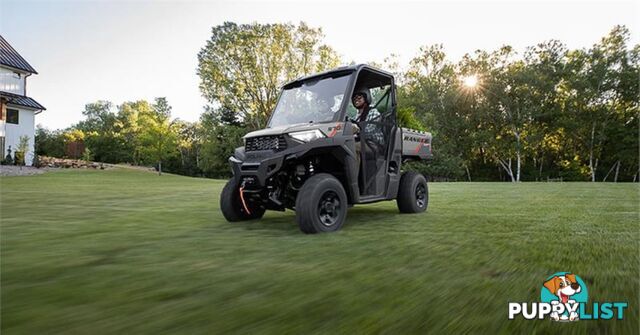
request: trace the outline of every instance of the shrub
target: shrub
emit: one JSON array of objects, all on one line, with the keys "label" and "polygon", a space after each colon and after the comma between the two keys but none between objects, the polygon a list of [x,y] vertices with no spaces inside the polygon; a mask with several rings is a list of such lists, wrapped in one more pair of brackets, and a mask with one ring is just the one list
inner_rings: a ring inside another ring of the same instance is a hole
[{"label": "shrub", "polygon": [[84,162],[89,162],[93,160],[93,154],[89,148],[85,148],[83,153],[82,156],[82,160],[86,161]]}]

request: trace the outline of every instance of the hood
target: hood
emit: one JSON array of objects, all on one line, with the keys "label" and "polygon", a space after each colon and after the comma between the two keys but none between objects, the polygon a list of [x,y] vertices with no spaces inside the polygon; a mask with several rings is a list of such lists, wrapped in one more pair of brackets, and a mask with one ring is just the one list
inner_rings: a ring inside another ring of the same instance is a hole
[{"label": "hood", "polygon": [[330,122],[326,123],[304,123],[288,125],[280,126],[272,128],[267,128],[251,132],[246,134],[243,138],[248,138],[262,136],[266,136],[279,135],[299,131],[318,129],[326,135],[328,134],[331,128],[336,126],[340,122]]}]

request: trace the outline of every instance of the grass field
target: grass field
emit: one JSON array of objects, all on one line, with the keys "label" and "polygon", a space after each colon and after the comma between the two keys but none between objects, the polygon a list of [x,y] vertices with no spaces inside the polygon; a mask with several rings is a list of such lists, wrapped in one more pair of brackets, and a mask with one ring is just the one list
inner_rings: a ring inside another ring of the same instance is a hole
[{"label": "grass field", "polygon": [[[394,201],[352,208],[342,231],[333,234],[303,235],[294,223],[294,212],[268,212],[261,221],[230,224],[220,214],[218,204],[223,181],[200,179],[123,170],[93,171],[62,171],[33,177],[0,177],[2,334],[103,333],[167,333],[204,334],[219,333],[326,334],[345,333],[453,333],[637,333],[639,329],[640,262],[639,189],[638,184],[544,183],[430,183],[430,202],[427,214],[399,215]],[[586,280],[590,301],[629,301],[624,321],[583,321],[562,324],[546,320],[507,320],[507,302],[539,301],[541,285],[547,276],[559,271],[571,271]]]}]

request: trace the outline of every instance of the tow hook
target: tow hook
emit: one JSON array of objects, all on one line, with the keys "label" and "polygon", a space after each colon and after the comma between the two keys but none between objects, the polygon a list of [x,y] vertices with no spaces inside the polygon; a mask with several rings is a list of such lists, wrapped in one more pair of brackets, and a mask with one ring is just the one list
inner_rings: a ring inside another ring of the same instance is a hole
[{"label": "tow hook", "polygon": [[243,181],[239,189],[240,197],[242,204],[244,209],[248,215],[251,215],[251,213],[245,201],[243,192],[244,190],[245,185],[245,181]]}]

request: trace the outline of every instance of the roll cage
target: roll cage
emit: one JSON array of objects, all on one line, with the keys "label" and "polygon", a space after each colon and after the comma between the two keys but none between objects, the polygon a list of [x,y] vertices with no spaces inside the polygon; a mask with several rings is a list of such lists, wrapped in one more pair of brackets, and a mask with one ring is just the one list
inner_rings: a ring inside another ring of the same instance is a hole
[{"label": "roll cage", "polygon": [[[364,64],[341,67],[336,69],[308,76],[301,77],[283,85],[276,106],[282,97],[282,91],[300,86],[306,82],[320,80],[326,78],[334,78],[344,76],[349,76],[349,80],[340,107],[331,122],[348,121],[347,111],[351,103],[351,98],[355,91],[364,87],[368,89],[374,87],[381,87],[385,85],[389,85],[389,91],[384,94],[385,95],[376,101],[371,108],[377,108],[377,106],[383,99],[387,95],[390,99],[390,104],[385,112],[388,116],[394,116],[387,119],[392,119],[395,126],[396,94],[396,88],[393,74]],[[273,112],[266,123],[270,124],[273,117]],[[393,113],[393,115],[388,114]]]}]

